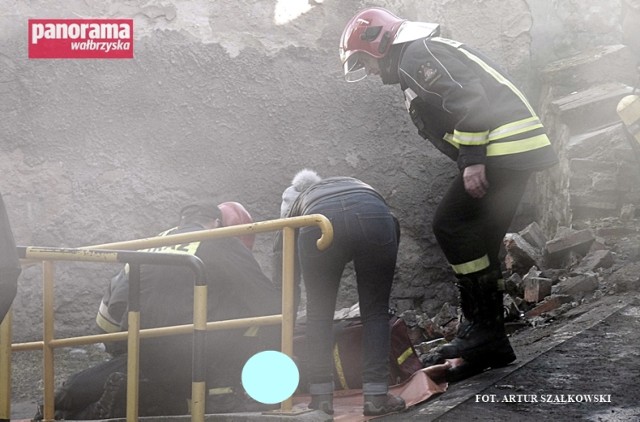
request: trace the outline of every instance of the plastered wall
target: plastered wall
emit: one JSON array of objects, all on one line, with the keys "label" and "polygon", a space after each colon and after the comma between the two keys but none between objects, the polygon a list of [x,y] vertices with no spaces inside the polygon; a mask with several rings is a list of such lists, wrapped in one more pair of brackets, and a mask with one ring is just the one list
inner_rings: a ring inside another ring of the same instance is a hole
[{"label": "plastered wall", "polygon": [[[288,21],[284,2],[271,0],[209,1],[151,0],[72,0],[63,2],[0,0],[0,186],[18,244],[73,247],[150,236],[175,224],[178,211],[185,203],[203,198],[243,202],[257,222],[278,217],[281,193],[297,170],[309,166],[325,176],[353,175],[380,189],[402,222],[402,240],[392,304],[401,310],[413,307],[433,313],[454,294],[450,273],[430,229],[431,216],[456,167],[418,136],[406,113],[398,86],[382,86],[376,78],[352,85],[343,81],[336,47],[344,24],[360,7],[382,5],[410,19],[437,21],[443,25],[443,35],[476,45],[500,61],[528,89],[535,73],[531,50],[535,13],[524,0],[435,0],[427,5],[411,1],[331,1],[292,2],[302,14]],[[27,55],[27,19],[32,18],[77,18],[82,17],[133,18],[135,58],[130,60],[28,60]],[[107,265],[61,264],[56,269],[58,331],[62,336],[93,329],[93,320],[105,283],[118,269]],[[41,268],[37,265],[25,268],[14,307],[14,337],[19,341],[39,336]],[[271,236],[259,235],[255,253],[269,275]],[[349,306],[355,299],[353,288],[346,287],[341,304]]]}]

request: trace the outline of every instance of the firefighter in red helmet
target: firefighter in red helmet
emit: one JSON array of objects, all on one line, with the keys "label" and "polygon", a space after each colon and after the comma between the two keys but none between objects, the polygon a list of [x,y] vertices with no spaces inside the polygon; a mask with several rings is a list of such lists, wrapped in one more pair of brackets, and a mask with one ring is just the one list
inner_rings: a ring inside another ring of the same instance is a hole
[{"label": "firefighter in red helmet", "polygon": [[504,329],[503,300],[504,283],[498,255],[502,241],[512,221],[531,174],[554,165],[559,161],[545,132],[545,128],[525,96],[502,69],[479,51],[459,42],[439,37],[439,25],[431,23],[411,22],[381,8],[370,8],[358,12],[346,25],[340,41],[340,56],[347,82],[358,81],[370,74],[378,74],[384,84],[399,84],[405,99],[405,104],[419,135],[428,140],[439,150],[457,163],[459,172],[435,211],[432,227],[437,240],[455,274],[464,318],[455,339],[427,355],[423,363],[427,365],[444,363],[448,359],[461,358],[464,363],[448,370],[449,381],[462,379],[489,368],[504,366],[514,361],[516,357]]},{"label": "firefighter in red helmet", "polygon": [[[394,64],[398,57],[397,50],[391,46],[400,45],[418,39],[438,35],[440,30],[439,25],[434,23],[413,22],[402,19],[383,9],[374,7],[362,11],[354,16],[345,27],[340,42],[340,56],[343,66],[345,77],[348,82],[354,82],[364,79],[367,75],[366,71],[371,69],[375,73],[379,73],[385,83],[396,83],[389,79],[395,73]],[[370,63],[365,69],[364,63]]]}]

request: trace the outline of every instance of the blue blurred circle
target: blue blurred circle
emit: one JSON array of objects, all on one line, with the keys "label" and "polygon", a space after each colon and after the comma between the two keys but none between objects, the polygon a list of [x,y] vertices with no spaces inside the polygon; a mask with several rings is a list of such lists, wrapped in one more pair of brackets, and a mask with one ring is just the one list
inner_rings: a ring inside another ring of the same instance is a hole
[{"label": "blue blurred circle", "polygon": [[294,361],[284,353],[276,351],[263,351],[252,356],[245,364],[243,368],[241,378],[243,386],[248,395],[257,401],[266,404],[272,404],[279,403],[289,398],[295,391],[299,383],[299,371]]}]

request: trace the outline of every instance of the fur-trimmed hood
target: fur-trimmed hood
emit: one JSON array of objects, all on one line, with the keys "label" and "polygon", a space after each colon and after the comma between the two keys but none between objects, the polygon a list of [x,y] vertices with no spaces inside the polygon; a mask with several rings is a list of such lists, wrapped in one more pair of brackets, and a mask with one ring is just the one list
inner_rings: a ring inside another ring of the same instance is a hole
[{"label": "fur-trimmed hood", "polygon": [[293,203],[300,194],[302,192],[312,185],[322,180],[322,179],[315,171],[305,168],[297,173],[292,180],[291,185],[282,193],[281,215],[280,213],[281,218],[286,217]]}]

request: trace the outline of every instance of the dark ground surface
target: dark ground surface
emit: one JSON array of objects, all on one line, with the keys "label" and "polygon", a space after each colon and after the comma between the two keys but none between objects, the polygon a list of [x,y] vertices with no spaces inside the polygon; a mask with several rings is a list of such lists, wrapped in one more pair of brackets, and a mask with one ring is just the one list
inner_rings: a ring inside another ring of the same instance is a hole
[{"label": "dark ground surface", "polygon": [[[570,420],[593,421],[640,421],[640,297],[636,293],[624,296],[608,295],[596,301],[579,306],[564,314],[557,320],[543,326],[522,328],[511,336],[519,360],[507,367],[490,371],[451,385],[446,392],[403,413],[375,419],[388,422],[413,420],[426,421],[566,421]],[[33,356],[33,368],[14,378],[14,399],[12,403],[12,417],[17,418],[29,418],[33,415],[40,385],[27,380],[25,376],[39,376],[38,353],[24,353]],[[90,360],[100,358],[99,350],[84,352],[78,351],[60,356],[61,372],[73,372],[75,368],[86,366]],[[21,368],[29,362],[20,361],[16,364]],[[591,398],[591,403],[583,402]]]},{"label": "dark ground surface", "polygon": [[[386,421],[418,420],[423,421],[567,421],[571,420],[592,421],[640,421],[640,298],[630,296],[607,296],[592,304],[580,306],[548,326],[521,330],[511,337],[519,359],[508,367],[490,371],[449,386],[445,393],[406,412],[379,419]],[[600,402],[585,403],[589,398]]]}]

